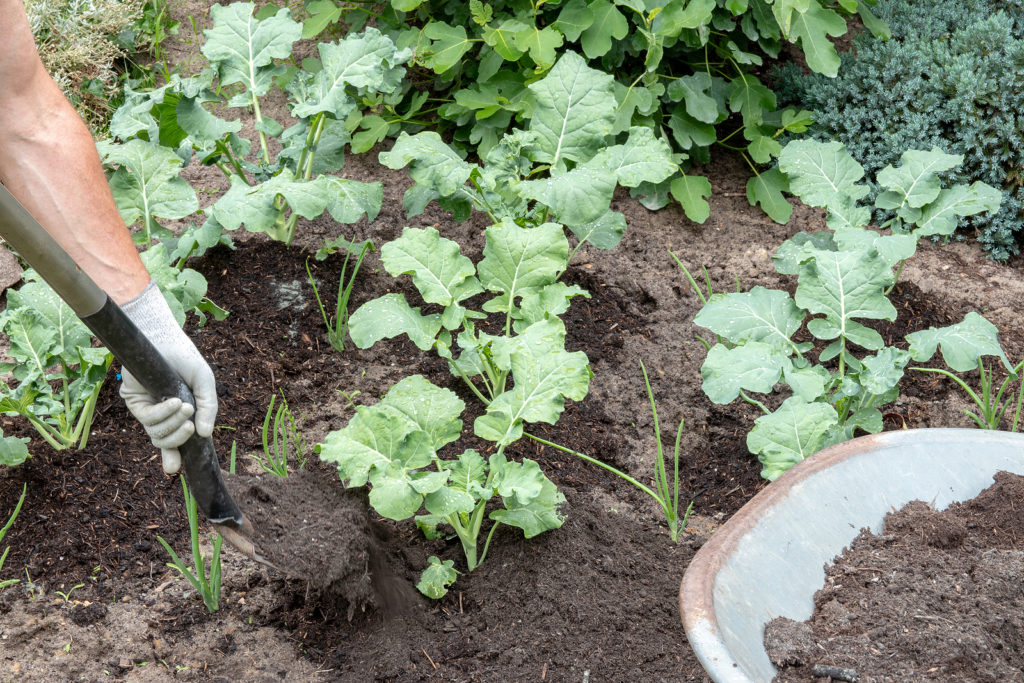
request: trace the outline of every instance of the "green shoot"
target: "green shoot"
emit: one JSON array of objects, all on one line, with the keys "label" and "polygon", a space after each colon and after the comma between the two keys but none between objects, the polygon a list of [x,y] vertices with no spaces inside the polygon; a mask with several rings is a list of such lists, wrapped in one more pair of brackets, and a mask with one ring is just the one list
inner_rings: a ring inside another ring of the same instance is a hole
[{"label": "green shoot", "polygon": [[993,393],[995,385],[994,373],[991,367],[987,369],[979,357],[978,361],[979,377],[979,392],[976,392],[960,378],[948,370],[941,368],[910,367],[911,370],[938,374],[951,379],[962,388],[978,408],[978,413],[968,410],[963,411],[972,419],[980,429],[997,430],[1007,409],[1014,403],[1012,395],[1006,396],[1007,389],[1014,383],[1020,384],[1016,402],[1016,407],[1011,427],[1012,432],[1017,432],[1024,395],[1024,384],[1019,374],[1024,366],[1024,361],[1018,364],[1002,383],[997,391]]},{"label": "green shoot", "polygon": [[84,584],[80,583],[71,588],[66,592],[59,591],[55,591],[58,595],[62,597],[65,603],[66,604],[70,602],[70,597],[72,593],[76,590],[84,587]]},{"label": "green shoot", "polygon": [[524,432],[524,436],[543,444],[573,455],[598,466],[616,475],[635,486],[655,500],[664,512],[672,541],[677,543],[680,534],[685,528],[693,509],[691,501],[680,519],[679,512],[679,464],[681,437],[685,420],[680,420],[675,440],[673,478],[668,477],[659,423],[655,401],[646,370],[641,361],[641,367],[652,412],[657,443],[657,458],[655,464],[654,482],[655,488],[651,489],[634,478],[610,465],[590,456]]},{"label": "green shoot", "polygon": [[262,429],[262,443],[263,453],[249,456],[266,472],[281,477],[288,477],[288,459],[289,445],[293,451],[300,470],[305,467],[306,459],[304,455],[305,443],[283,393],[282,399],[276,411],[274,409],[276,397],[272,395]]},{"label": "green shoot", "polygon": [[212,612],[218,611],[221,586],[221,549],[223,540],[220,534],[211,535],[213,551],[208,571],[206,561],[199,548],[198,509],[196,499],[191,494],[183,476],[181,478],[190,530],[194,571],[185,565],[170,545],[159,535],[157,539],[173,560],[167,565],[177,570],[187,579],[200,594],[208,610]]},{"label": "green shoot", "polygon": [[346,253],[338,283],[338,287],[334,318],[329,317],[319,294],[317,286],[310,270],[308,260],[306,264],[306,271],[327,331],[329,343],[336,351],[341,352],[345,350],[349,316],[348,304],[356,277],[366,253],[374,249],[372,242],[366,241],[361,243],[361,249],[351,271],[346,279],[350,259],[357,244],[351,244]]},{"label": "green shoot", "polygon": [[[20,511],[27,494],[27,484],[24,484],[22,493],[13,512],[5,524],[0,530],[0,541],[2,541],[6,534],[12,526]],[[9,586],[19,583],[19,579],[10,579],[6,580],[0,580],[0,590]],[[2,569],[10,548],[8,545],[0,556],[0,571]]]}]

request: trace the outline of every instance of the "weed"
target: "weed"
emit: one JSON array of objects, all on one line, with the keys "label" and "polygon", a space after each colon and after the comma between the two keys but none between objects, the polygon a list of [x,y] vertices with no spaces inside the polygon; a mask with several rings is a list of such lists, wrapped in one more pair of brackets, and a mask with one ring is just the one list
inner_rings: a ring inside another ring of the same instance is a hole
[{"label": "weed", "polygon": [[172,561],[167,565],[177,570],[187,579],[200,594],[208,610],[213,613],[218,610],[221,587],[221,548],[223,540],[220,534],[211,535],[213,551],[207,571],[206,560],[199,548],[198,513],[197,501],[190,492],[184,478],[181,477],[190,531],[193,559],[193,569],[188,568],[169,544],[162,537],[156,536],[159,542],[169,554]]},{"label": "weed", "polygon": [[[13,512],[5,524],[0,530],[0,541],[2,541],[8,531],[12,526],[20,511],[27,494],[27,484],[24,484],[22,493]],[[18,583],[19,579],[10,579],[6,580],[0,580],[0,590],[7,587]],[[0,556],[0,570],[2,570],[5,560],[10,549],[9,545]]]}]

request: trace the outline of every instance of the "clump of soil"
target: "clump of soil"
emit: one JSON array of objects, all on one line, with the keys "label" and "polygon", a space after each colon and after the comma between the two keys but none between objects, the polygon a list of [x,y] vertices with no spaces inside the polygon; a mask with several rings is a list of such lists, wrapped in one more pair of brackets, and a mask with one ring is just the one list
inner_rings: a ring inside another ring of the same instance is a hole
[{"label": "clump of soil", "polygon": [[918,500],[887,516],[880,536],[864,530],[826,572],[825,587],[815,594],[815,612],[806,623],[778,617],[766,626],[765,649],[779,670],[778,681],[844,680],[848,681],[929,680],[1005,681],[1018,679],[1024,666],[1024,547],[1018,534],[1024,522],[1024,477],[1003,472],[996,474],[995,483],[972,500],[940,512]]},{"label": "clump of soil", "polygon": [[350,619],[356,611],[380,604],[372,575],[386,572],[386,567],[379,560],[370,528],[365,498],[350,493],[336,481],[329,481],[321,471],[303,469],[286,477],[244,475],[224,475],[227,488],[253,526],[256,550],[267,562],[290,578],[304,581],[312,594],[329,603],[340,602]]}]

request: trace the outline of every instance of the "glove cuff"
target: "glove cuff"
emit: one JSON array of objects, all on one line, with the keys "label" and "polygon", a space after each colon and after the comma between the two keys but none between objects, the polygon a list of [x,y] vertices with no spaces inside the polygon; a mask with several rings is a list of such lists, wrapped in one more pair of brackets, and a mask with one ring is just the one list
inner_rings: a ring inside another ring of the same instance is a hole
[{"label": "glove cuff", "polygon": [[183,333],[159,288],[154,281],[150,282],[138,296],[122,305],[121,308],[141,332],[152,342],[158,346],[162,343],[175,342],[179,340]]}]

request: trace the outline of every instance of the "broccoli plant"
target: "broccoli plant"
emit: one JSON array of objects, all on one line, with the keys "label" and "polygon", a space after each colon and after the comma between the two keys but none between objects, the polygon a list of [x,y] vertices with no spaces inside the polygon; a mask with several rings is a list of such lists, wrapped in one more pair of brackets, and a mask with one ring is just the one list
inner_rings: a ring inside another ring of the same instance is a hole
[{"label": "broccoli plant", "polygon": [[[7,291],[7,308],[0,316],[0,327],[10,340],[9,354],[15,362],[2,364],[0,371],[13,378],[14,386],[0,381],[0,412],[25,417],[53,449],[84,448],[87,444],[98,395],[113,357],[106,349],[93,347],[91,334],[66,303],[30,269],[25,275],[26,282],[20,289]],[[21,462],[28,456],[25,439],[6,437],[0,445],[0,463],[9,465]]]},{"label": "broccoli plant", "polygon": [[[900,167],[885,167],[876,178],[884,190],[875,201],[897,212],[888,235],[867,228],[871,209],[857,202],[868,193],[867,186],[859,183],[865,173],[840,144],[799,141],[788,144],[780,156],[780,168],[789,175],[790,189],[809,205],[827,207],[830,231],[798,234],[781,245],[774,257],[777,271],[798,276],[795,294],[762,288],[711,296],[693,322],[712,331],[722,340],[710,347],[701,371],[704,391],[714,403],[727,404],[740,397],[764,410],[747,437],[747,446],[763,464],[762,477],[773,479],[797,462],[828,445],[851,439],[857,428],[874,434],[883,428],[880,406],[896,399],[900,381],[910,360],[927,361],[939,345],[956,370],[976,366],[983,355],[997,355],[1013,371],[997,342],[995,327],[974,313],[954,327],[909,335],[910,351],[886,346],[880,334],[862,320],[895,320],[897,312],[886,296],[896,281],[895,267],[913,255],[920,237],[951,233],[959,216],[998,209],[1000,192],[982,183],[944,188],[937,174],[956,165],[961,158],[938,151],[905,151]],[[745,392],[769,393],[781,381],[792,392],[774,412]],[[795,338],[804,326],[813,338],[828,343],[815,360],[810,356],[815,344]],[[854,355],[855,348],[866,350],[872,355]]]},{"label": "broccoli plant", "polygon": [[[385,518],[401,521],[415,516],[417,525],[431,536],[437,536],[439,525],[447,525],[459,539],[470,572],[485,560],[493,535],[501,523],[521,529],[527,539],[563,523],[558,509],[565,498],[532,460],[510,461],[503,455],[504,443],[486,460],[474,450],[466,450],[453,459],[442,459],[438,451],[461,436],[464,404],[452,391],[437,387],[418,374],[397,382],[374,406],[361,406],[345,428],[330,433],[318,448],[322,460],[336,464],[348,487],[370,485],[369,503]],[[441,598],[455,577],[451,561],[447,562],[447,580],[438,580],[439,567],[445,566],[433,557],[418,587],[430,598]],[[493,522],[480,549],[480,539],[485,518]],[[500,504],[487,514],[487,505],[493,500]]]},{"label": "broccoli plant", "polygon": [[[175,74],[166,85],[147,92],[131,92],[111,121],[111,133],[124,142],[101,144],[102,157],[112,169],[111,186],[126,223],[143,222],[145,238],[168,235],[155,218],[183,218],[197,209],[194,191],[177,175],[182,163],[196,155],[203,164],[219,167],[231,185],[206,212],[209,234],[244,227],[290,244],[299,218],[314,219],[326,212],[341,223],[353,223],[364,214],[373,219],[380,210],[382,195],[381,183],[365,183],[330,174],[341,169],[352,126],[346,123],[364,97],[395,91],[401,83],[410,51],[397,49],[392,41],[373,28],[318,47],[319,58],[303,60],[301,68],[287,64],[303,25],[292,19],[287,8],[257,19],[252,2],[211,7],[213,27],[206,31],[202,52],[211,63],[207,71],[185,79]],[[287,89],[294,124],[287,127],[264,113],[260,104],[275,85]],[[240,136],[242,121],[221,119],[207,107],[250,110],[255,120],[255,141]],[[193,255],[211,240],[206,238],[191,244]],[[280,142],[280,151],[272,158],[270,139]]]},{"label": "broccoli plant", "polygon": [[[557,508],[564,499],[533,461],[508,461],[505,449],[523,436],[524,422],[556,423],[562,413],[565,399],[582,400],[588,391],[591,374],[585,353],[565,350],[565,326],[559,318],[575,296],[588,296],[584,290],[557,281],[568,262],[569,244],[562,228],[552,222],[525,229],[508,218],[486,230],[483,258],[476,266],[460,252],[458,245],[432,229],[406,228],[401,237],[381,247],[381,262],[393,277],[408,273],[425,303],[440,307],[440,312],[424,314],[409,304],[402,293],[391,293],[362,305],[350,317],[350,336],[359,348],[368,348],[381,339],[406,334],[421,350],[435,350],[487,408],[474,422],[474,434],[497,445],[489,460],[470,450],[453,460],[443,459],[436,452],[461,436],[463,403],[451,391],[433,386],[418,376],[397,383],[375,407],[361,407],[347,427],[328,436],[320,448],[321,458],[336,463],[350,486],[371,485],[370,502],[383,517],[407,520],[424,505],[428,514],[418,518],[421,528],[433,535],[439,525],[450,528],[461,541],[469,571],[483,561],[497,522],[519,527],[528,538],[562,524]],[[454,580],[453,568],[434,562],[421,585],[439,598],[439,576]],[[488,501],[500,498],[503,506],[487,515],[494,523],[480,552],[478,540]],[[476,324],[490,314],[498,316],[500,334],[488,333]],[[489,294],[478,312],[466,305],[471,296]]]}]

